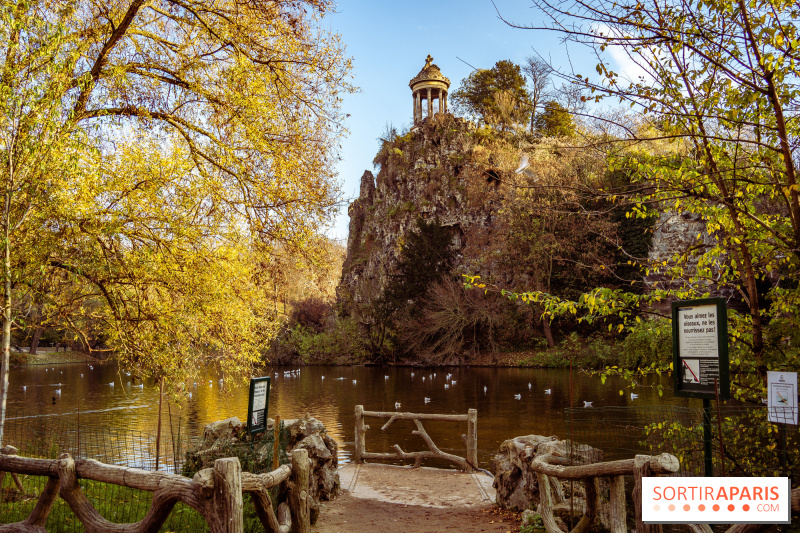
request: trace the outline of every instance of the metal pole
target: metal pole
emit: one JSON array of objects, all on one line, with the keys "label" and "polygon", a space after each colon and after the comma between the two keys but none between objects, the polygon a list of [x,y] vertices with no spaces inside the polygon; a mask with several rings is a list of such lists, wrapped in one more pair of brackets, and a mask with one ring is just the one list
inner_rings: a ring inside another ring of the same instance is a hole
[{"label": "metal pole", "polygon": [[725,447],[724,443],[722,427],[721,422],[721,410],[720,406],[719,393],[718,381],[715,377],[714,381],[717,411],[718,427],[718,436],[720,447],[721,471],[722,476],[725,477],[726,475],[725,462]]},{"label": "metal pole", "polygon": [[710,412],[711,410],[710,399],[706,398],[703,398],[703,422],[704,444],[704,454],[705,476],[708,477],[713,477],[712,443],[711,422]]},{"label": "metal pole", "polygon": [[790,474],[787,469],[787,458],[786,425],[784,422],[779,424],[779,433],[781,449],[781,471],[786,475]]}]

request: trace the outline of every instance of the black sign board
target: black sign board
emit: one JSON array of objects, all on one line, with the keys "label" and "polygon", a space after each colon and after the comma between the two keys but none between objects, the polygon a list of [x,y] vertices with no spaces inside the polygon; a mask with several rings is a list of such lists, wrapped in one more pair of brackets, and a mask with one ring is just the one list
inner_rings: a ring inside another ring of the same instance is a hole
[{"label": "black sign board", "polygon": [[673,361],[674,391],[675,396],[711,399],[715,398],[715,379],[719,388],[719,399],[728,400],[730,396],[727,319],[727,310],[724,298],[706,298],[693,300],[672,302]]},{"label": "black sign board", "polygon": [[270,377],[261,377],[257,378],[251,378],[250,383],[248,412],[247,419],[248,431],[251,433],[257,433],[265,430],[267,426],[267,419],[269,398],[270,386]]}]

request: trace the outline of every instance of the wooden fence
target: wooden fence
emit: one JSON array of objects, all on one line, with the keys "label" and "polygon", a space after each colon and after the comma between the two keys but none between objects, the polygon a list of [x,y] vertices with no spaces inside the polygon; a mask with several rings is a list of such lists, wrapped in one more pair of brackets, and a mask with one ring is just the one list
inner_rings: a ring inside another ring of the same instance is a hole
[{"label": "wooden fence", "polygon": [[[477,447],[477,409],[469,409],[467,415],[430,414],[365,411],[362,405],[356,405],[355,410],[355,445],[354,462],[361,463],[365,459],[388,460],[415,460],[415,467],[419,467],[422,459],[441,459],[455,463],[467,472],[474,472],[478,470]],[[363,422],[365,417],[370,417],[389,420],[380,428],[384,432],[395,420],[413,420],[417,429],[411,433],[420,436],[428,447],[429,451],[405,452],[397,443],[393,446],[395,453],[378,453],[366,451],[366,431],[371,427]],[[467,433],[461,435],[466,445],[466,458],[444,452],[439,449],[425,430],[422,423],[423,420],[436,421],[467,422]]]},{"label": "wooden fence", "polygon": [[[269,473],[257,474],[242,472],[238,458],[216,459],[214,467],[201,470],[191,479],[179,475],[104,464],[91,459],[73,459],[66,453],[56,460],[19,457],[15,448],[6,445],[0,452],[0,473],[11,473],[15,478],[19,474],[49,477],[31,513],[25,521],[0,526],[0,533],[45,533],[45,524],[56,498],[62,497],[88,533],[157,533],[177,502],[183,502],[201,514],[209,526],[211,533],[243,533],[243,493],[250,493],[257,513],[266,531],[277,533],[288,533],[294,524],[294,533],[310,533],[310,496],[308,492],[310,467],[307,449],[292,450],[292,464],[281,466]],[[128,524],[112,523],[101,516],[81,490],[78,479],[86,479],[153,492],[152,505],[144,518],[139,522]],[[268,490],[284,482],[288,483],[289,503],[281,503],[276,517]]]},{"label": "wooden fence", "polygon": [[[583,517],[570,533],[582,533],[590,531],[596,519],[600,507],[598,486],[600,477],[609,477],[608,527],[611,533],[623,533],[627,531],[626,520],[625,475],[634,476],[633,501],[637,533],[661,533],[662,525],[642,523],[642,477],[677,473],[681,465],[676,457],[667,453],[657,456],[638,455],[633,459],[622,460],[573,466],[568,466],[568,459],[552,454],[537,456],[531,460],[531,468],[537,475],[541,505],[540,512],[547,533],[563,533],[556,523],[554,512],[555,508],[566,504],[561,485],[550,478],[584,481],[585,487],[586,503]],[[771,524],[737,524],[728,529],[726,533],[753,533],[767,529]],[[791,507],[793,512],[800,512],[800,489],[794,489],[791,494]],[[701,524],[689,524],[689,528],[695,533],[714,533],[709,525]]]}]

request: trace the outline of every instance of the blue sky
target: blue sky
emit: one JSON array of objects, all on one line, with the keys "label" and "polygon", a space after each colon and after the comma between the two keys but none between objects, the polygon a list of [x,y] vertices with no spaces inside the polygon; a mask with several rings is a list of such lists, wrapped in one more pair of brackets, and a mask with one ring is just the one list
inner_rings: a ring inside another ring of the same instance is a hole
[{"label": "blue sky", "polygon": [[[511,28],[499,19],[491,0],[429,1],[340,0],[336,12],[327,14],[323,24],[340,35],[347,48],[347,55],[353,59],[355,85],[359,86],[361,92],[344,97],[343,112],[351,115],[345,123],[351,134],[342,142],[341,159],[337,169],[347,203],[358,195],[360,178],[365,170],[374,171],[372,161],[379,147],[378,139],[389,123],[400,129],[411,124],[412,100],[408,82],[423,68],[427,54],[433,55],[434,62],[451,81],[450,91],[455,90],[472,69],[458,57],[477,68],[490,68],[499,60],[508,59],[522,65],[526,57],[537,53],[557,66],[569,70],[573,65],[576,73],[591,74],[597,61],[588,55],[585,50],[566,47],[555,33]],[[506,19],[523,24],[540,24],[543,19],[528,0],[495,0],[495,4]],[[345,204],[328,233],[330,237],[346,241],[349,221]]]}]

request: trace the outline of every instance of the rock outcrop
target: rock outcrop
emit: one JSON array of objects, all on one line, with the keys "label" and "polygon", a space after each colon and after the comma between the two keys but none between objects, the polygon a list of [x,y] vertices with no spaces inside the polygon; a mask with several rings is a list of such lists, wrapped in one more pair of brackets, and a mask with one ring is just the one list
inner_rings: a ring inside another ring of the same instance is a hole
[{"label": "rock outcrop", "polygon": [[407,134],[385,144],[375,160],[380,167],[377,177],[367,170],[362,176],[359,196],[349,207],[350,223],[346,257],[337,293],[340,304],[348,311],[355,311],[358,304],[371,301],[381,294],[396,266],[404,235],[415,227],[417,216],[427,221],[438,219],[442,225],[451,228],[453,243],[458,253],[456,269],[469,261],[469,254],[465,254],[467,235],[472,227],[488,228],[491,224],[499,193],[496,186],[482,176],[488,166],[485,161],[488,152],[476,143],[474,124],[447,113],[439,113],[432,119],[426,119]]},{"label": "rock outcrop", "polygon": [[315,418],[307,415],[304,419],[284,421],[290,437],[286,450],[307,449],[311,465],[311,478],[309,492],[316,502],[333,499],[338,493],[340,488],[340,480],[338,470],[338,445],[334,439],[329,436],[323,424]]},{"label": "rock outcrop", "polygon": [[[211,423],[204,428],[203,439],[192,451],[188,452],[184,474],[189,475],[203,468],[210,468],[216,458],[238,456],[244,469],[258,473],[270,470],[273,446],[272,441],[255,441],[238,418],[233,417]],[[291,419],[282,421],[287,434],[286,453],[298,448],[306,449],[311,462],[309,492],[313,499],[312,507],[317,509],[319,501],[333,499],[337,494],[340,487],[338,468],[338,444],[328,435],[323,423],[308,415],[301,419]],[[266,436],[272,434],[274,423],[273,419],[268,419]]]}]

